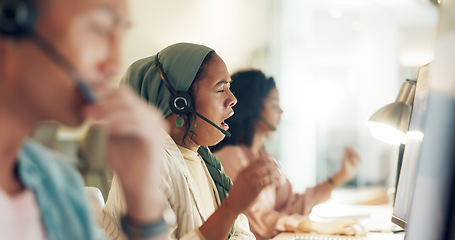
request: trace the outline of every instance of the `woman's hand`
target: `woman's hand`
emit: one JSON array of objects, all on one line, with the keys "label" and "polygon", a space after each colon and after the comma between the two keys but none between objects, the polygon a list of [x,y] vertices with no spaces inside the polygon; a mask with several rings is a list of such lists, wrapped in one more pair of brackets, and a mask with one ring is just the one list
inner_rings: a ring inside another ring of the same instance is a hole
[{"label": "woman's hand", "polygon": [[117,174],[122,185],[128,206],[128,214],[133,218],[139,220],[149,220],[154,217],[146,216],[151,213],[156,213],[158,208],[160,212],[161,199],[158,196],[160,179],[161,157],[161,145],[164,139],[163,131],[166,127],[159,111],[138,97],[132,90],[125,86],[120,88],[106,88],[98,93],[99,101],[96,105],[89,107],[88,111],[96,120],[100,122],[107,132],[107,160],[109,165]]},{"label": "woman's hand", "polygon": [[332,178],[333,182],[335,186],[340,186],[353,179],[357,172],[359,164],[361,161],[361,159],[359,155],[355,149],[350,147],[346,147],[343,155],[341,168]]},{"label": "woman's hand", "polygon": [[261,191],[266,187],[281,180],[281,176],[278,170],[278,165],[274,161],[262,160],[257,160],[252,163],[247,167],[240,172],[237,177],[232,187],[228,196],[225,201],[231,211],[232,211],[236,214],[240,213],[247,209],[254,201],[258,196]]},{"label": "woman's hand", "polygon": [[307,218],[298,225],[298,230],[304,232],[316,232],[319,234],[334,235],[338,234],[352,236],[359,236],[367,234],[367,230],[355,220],[340,220],[328,222],[313,222]]},{"label": "woman's hand", "polygon": [[279,175],[276,162],[260,160],[259,161],[255,161],[239,173],[231,189],[229,194],[223,202],[199,229],[205,239],[216,240],[221,240],[226,238],[238,215],[247,209],[252,204],[259,194],[264,188],[273,184],[273,182],[279,180]]}]

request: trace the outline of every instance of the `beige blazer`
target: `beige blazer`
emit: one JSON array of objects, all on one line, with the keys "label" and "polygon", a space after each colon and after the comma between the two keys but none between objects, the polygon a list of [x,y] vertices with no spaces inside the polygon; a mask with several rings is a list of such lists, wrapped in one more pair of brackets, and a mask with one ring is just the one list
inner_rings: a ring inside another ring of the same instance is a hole
[{"label": "beige blazer", "polygon": [[[198,229],[206,220],[200,211],[202,202],[200,198],[193,189],[195,189],[195,183],[191,176],[188,168],[180,151],[175,143],[170,136],[166,134],[166,141],[163,148],[162,190],[164,195],[167,200],[168,207],[174,212],[176,219],[175,223],[171,227],[169,233],[169,239],[204,239]],[[103,225],[109,239],[125,239],[121,231],[119,223],[119,216],[126,212],[126,204],[117,177],[114,177],[106,204],[103,210]],[[240,240],[255,239],[248,226],[248,220],[245,215],[240,214],[234,224],[234,233],[231,239],[236,240]],[[216,192],[216,200],[218,205],[220,205],[220,200]],[[216,191],[215,185],[212,179],[211,183],[214,190]]]}]

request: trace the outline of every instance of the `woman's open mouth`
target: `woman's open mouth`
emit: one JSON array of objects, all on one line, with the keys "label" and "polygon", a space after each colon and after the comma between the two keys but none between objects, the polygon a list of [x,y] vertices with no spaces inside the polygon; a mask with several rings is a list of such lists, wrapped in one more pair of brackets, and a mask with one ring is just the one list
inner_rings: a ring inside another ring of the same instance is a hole
[{"label": "woman's open mouth", "polygon": [[229,128],[229,125],[224,121],[221,123],[221,127],[226,130],[230,129]]},{"label": "woman's open mouth", "polygon": [[226,130],[230,129],[229,128],[229,125],[225,122],[226,120],[227,119],[231,117],[233,114],[234,116],[234,111],[231,111],[228,115],[228,117],[224,119],[221,123],[221,127]]}]

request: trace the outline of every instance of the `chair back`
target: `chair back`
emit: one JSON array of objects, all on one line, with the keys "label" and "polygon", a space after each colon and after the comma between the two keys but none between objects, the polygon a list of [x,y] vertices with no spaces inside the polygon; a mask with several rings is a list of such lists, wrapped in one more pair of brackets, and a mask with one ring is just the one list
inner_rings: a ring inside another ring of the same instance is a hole
[{"label": "chair back", "polygon": [[89,198],[89,202],[91,207],[91,211],[95,220],[96,220],[98,226],[102,228],[102,210],[105,204],[105,202],[102,194],[100,190],[96,187],[85,187],[85,191],[87,192]]},{"label": "chair back", "polygon": [[57,137],[58,123],[54,122],[42,122],[35,128],[31,135],[31,139],[32,138],[39,142],[46,147],[52,149],[56,149],[57,143]]},{"label": "chair back", "polygon": [[82,140],[80,150],[80,156],[83,161],[83,168],[90,171],[97,170],[104,170],[105,168],[106,148],[107,132],[105,128],[101,125],[93,124],[89,129],[84,139]]}]

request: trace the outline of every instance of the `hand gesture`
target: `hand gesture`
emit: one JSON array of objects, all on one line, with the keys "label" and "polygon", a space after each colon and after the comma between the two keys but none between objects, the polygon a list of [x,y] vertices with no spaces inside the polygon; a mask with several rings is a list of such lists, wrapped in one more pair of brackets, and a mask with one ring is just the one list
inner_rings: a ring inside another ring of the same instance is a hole
[{"label": "hand gesture", "polygon": [[266,187],[273,184],[275,182],[280,181],[281,176],[278,170],[278,165],[274,161],[262,160],[257,160],[252,163],[247,167],[240,172],[237,177],[234,183],[229,195],[225,201],[228,205],[231,210],[237,214],[242,212],[248,208],[254,201],[258,196],[261,191]]},{"label": "hand gesture", "polygon": [[333,181],[336,186],[340,186],[353,179],[357,172],[358,167],[360,162],[361,162],[361,159],[359,155],[355,149],[350,147],[346,147],[342,158],[342,164],[341,168],[332,178]]},{"label": "hand gesture", "polygon": [[[166,126],[158,110],[139,98],[129,87],[125,86],[120,88],[105,88],[98,93],[99,101],[96,105],[88,107],[88,113],[103,124],[107,132],[107,160],[109,165],[117,174],[122,185],[125,195],[129,210],[135,211],[132,205],[138,206],[138,211],[147,204],[151,206],[153,202],[159,202],[156,197],[159,186],[160,178],[159,173],[161,166],[161,144],[163,141],[163,132]],[[139,219],[142,214],[136,214]]]}]

